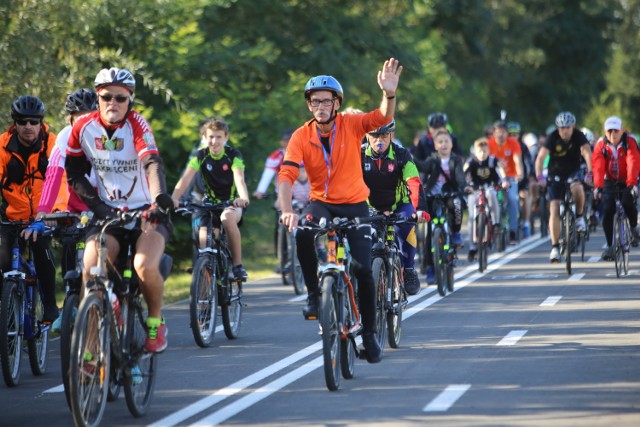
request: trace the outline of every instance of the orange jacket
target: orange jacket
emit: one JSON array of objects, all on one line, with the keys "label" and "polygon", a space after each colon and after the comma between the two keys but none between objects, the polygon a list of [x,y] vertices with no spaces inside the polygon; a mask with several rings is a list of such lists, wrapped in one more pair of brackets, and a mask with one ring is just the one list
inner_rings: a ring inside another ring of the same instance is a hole
[{"label": "orange jacket", "polygon": [[298,164],[304,163],[311,187],[310,200],[319,200],[333,204],[351,204],[366,201],[369,194],[369,190],[364,181],[362,172],[360,147],[365,134],[382,126],[390,121],[378,110],[363,114],[348,114],[338,113],[334,123],[334,129],[329,135],[329,140],[334,142],[330,156],[325,159],[324,150],[319,138],[317,125],[314,119],[310,120],[294,132],[288,144],[283,163],[278,176],[279,182],[286,181],[293,184],[299,174]]},{"label": "orange jacket", "polygon": [[49,156],[55,144],[56,135],[49,132],[48,126],[43,123],[41,137],[35,144],[34,150],[29,156],[26,164],[18,153],[18,141],[15,127],[11,126],[8,131],[0,135],[0,184],[2,188],[2,217],[11,221],[28,221],[35,216],[39,204]]}]

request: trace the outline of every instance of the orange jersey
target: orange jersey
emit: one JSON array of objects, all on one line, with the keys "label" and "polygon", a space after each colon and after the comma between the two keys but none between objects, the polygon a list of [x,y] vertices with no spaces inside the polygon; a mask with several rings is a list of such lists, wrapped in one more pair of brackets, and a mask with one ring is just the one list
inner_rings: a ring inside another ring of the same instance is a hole
[{"label": "orange jersey", "polygon": [[11,221],[27,221],[35,217],[41,196],[49,156],[55,144],[56,135],[48,132],[48,126],[43,123],[43,134],[47,141],[41,139],[35,143],[34,150],[29,156],[26,164],[18,152],[18,142],[13,125],[6,133],[0,135],[0,176],[2,187],[2,215]]},{"label": "orange jersey", "polygon": [[390,121],[378,110],[363,114],[347,114],[339,113],[334,122],[334,126],[328,137],[332,146],[330,156],[326,154],[320,139],[316,121],[312,119],[296,130],[290,139],[278,177],[279,182],[287,181],[293,185],[299,173],[298,165],[303,163],[311,185],[310,201],[318,200],[333,204],[351,204],[367,201],[369,190],[364,181],[361,165],[360,148],[365,134],[386,124]]},{"label": "orange jersey", "polygon": [[520,144],[517,139],[511,137],[507,137],[505,143],[501,145],[497,143],[494,137],[488,139],[488,143],[490,154],[497,158],[505,169],[506,177],[517,177],[517,171],[513,155],[516,154],[520,156],[522,155]]}]

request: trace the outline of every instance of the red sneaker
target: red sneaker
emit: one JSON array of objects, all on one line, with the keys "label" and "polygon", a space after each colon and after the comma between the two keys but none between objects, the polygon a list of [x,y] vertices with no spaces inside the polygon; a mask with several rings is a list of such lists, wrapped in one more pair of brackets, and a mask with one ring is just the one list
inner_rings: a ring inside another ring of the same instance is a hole
[{"label": "red sneaker", "polygon": [[155,353],[159,353],[164,351],[167,347],[167,337],[168,331],[163,319],[160,324],[156,326],[151,326],[147,325],[148,332],[147,337],[145,341],[145,348],[148,352]]}]

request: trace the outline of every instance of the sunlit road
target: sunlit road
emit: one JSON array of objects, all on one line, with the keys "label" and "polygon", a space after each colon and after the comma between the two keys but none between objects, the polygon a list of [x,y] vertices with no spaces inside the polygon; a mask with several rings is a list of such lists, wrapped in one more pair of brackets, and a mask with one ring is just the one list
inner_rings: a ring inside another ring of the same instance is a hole
[{"label": "sunlit road", "polygon": [[[195,345],[188,324],[187,302],[172,305],[164,309],[169,328],[169,348],[162,356],[154,400],[148,415],[137,420],[128,413],[123,396],[108,405],[102,426],[185,426],[189,425],[284,426],[412,425],[455,426],[640,426],[640,258],[637,248],[631,256],[631,275],[616,279],[613,263],[597,262],[604,241],[600,230],[588,244],[585,262],[575,261],[573,275],[569,277],[562,264],[548,264],[549,242],[530,238],[505,254],[491,257],[488,271],[480,275],[462,259],[457,270],[456,291],[442,299],[432,286],[424,287],[420,295],[411,298],[405,317],[400,349],[385,348],[383,362],[373,365],[357,360],[355,379],[342,381],[339,392],[328,392],[324,382],[317,322],[304,321],[300,312],[304,302],[275,278],[248,283],[246,287],[246,306],[240,338],[230,341],[219,330],[210,349],[200,349]],[[0,426],[37,425],[72,426],[72,418],[60,387],[59,340],[50,342],[48,372],[42,377],[33,377],[24,358],[20,386],[10,389],[0,383]],[[459,257],[466,259],[466,248]]]}]

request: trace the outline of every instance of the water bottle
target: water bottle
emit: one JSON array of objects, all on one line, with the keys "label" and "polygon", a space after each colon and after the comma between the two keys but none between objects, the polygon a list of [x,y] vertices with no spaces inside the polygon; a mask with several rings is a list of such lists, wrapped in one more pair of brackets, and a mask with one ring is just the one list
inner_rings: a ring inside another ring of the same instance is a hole
[{"label": "water bottle", "polygon": [[120,314],[120,307],[119,300],[117,296],[110,287],[108,290],[109,297],[114,315],[118,326],[122,326],[122,320]]}]

